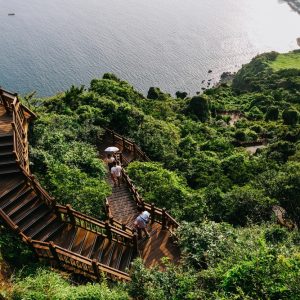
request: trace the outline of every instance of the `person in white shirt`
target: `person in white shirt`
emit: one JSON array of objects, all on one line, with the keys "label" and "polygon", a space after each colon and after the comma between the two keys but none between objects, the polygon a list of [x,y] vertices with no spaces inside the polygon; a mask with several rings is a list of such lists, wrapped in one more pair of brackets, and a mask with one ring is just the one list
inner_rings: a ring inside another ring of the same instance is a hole
[{"label": "person in white shirt", "polygon": [[135,226],[137,230],[140,230],[144,232],[147,238],[151,237],[150,236],[149,232],[147,230],[147,225],[149,221],[150,217],[150,213],[148,211],[144,210],[144,208],[139,206],[138,209],[138,210],[140,213],[138,217],[136,219],[134,223]]},{"label": "person in white shirt", "polygon": [[108,154],[106,159],[105,160],[108,166],[110,172],[111,170],[112,166],[113,168],[113,164],[115,161],[115,157],[113,155],[109,154]]},{"label": "person in white shirt", "polygon": [[114,186],[120,186],[121,178],[122,168],[119,163],[119,162],[114,161],[113,164],[113,166],[110,171],[111,173],[112,179],[114,183]]}]

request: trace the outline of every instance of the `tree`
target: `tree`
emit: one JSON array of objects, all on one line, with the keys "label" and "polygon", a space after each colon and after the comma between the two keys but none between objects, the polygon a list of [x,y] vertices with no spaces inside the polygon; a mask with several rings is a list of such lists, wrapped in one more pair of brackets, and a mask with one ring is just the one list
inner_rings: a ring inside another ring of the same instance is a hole
[{"label": "tree", "polygon": [[268,121],[277,121],[278,119],[279,114],[279,110],[278,107],[277,107],[272,106],[268,108],[266,113],[265,116],[265,120]]},{"label": "tree", "polygon": [[298,112],[294,110],[290,109],[287,109],[283,111],[282,116],[284,123],[284,124],[293,126],[297,124],[298,122]]},{"label": "tree", "polygon": [[185,99],[187,96],[188,95],[187,92],[185,92],[177,91],[176,93],[176,97],[181,99]]},{"label": "tree", "polygon": [[196,116],[196,118],[202,122],[205,122],[209,120],[210,116],[210,103],[209,99],[206,95],[203,95],[199,96],[194,96],[190,101],[187,108],[188,112]]}]

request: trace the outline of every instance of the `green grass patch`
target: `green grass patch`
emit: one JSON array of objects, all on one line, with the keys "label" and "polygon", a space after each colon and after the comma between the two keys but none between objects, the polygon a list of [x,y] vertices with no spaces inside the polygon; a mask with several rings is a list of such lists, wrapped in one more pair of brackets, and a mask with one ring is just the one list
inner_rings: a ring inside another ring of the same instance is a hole
[{"label": "green grass patch", "polygon": [[300,52],[289,52],[291,53],[279,54],[277,57],[275,61],[270,62],[270,64],[271,68],[275,71],[278,71],[282,69],[300,69]]}]

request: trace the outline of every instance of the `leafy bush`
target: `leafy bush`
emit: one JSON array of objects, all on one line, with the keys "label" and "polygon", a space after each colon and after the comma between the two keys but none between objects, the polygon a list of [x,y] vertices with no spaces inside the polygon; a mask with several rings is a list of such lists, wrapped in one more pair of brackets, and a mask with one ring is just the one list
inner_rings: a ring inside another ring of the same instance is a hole
[{"label": "leafy bush", "polygon": [[268,121],[274,121],[278,120],[279,114],[279,109],[276,107],[273,106],[269,107],[265,115],[265,120]]},{"label": "leafy bush", "polygon": [[109,289],[106,282],[104,281],[100,284],[91,284],[89,283],[85,285],[73,286],[64,279],[57,273],[49,270],[40,268],[34,273],[25,277],[18,277],[14,286],[11,297],[14,300],[32,299],[37,300],[45,300],[49,299],[62,300],[78,300],[82,299],[97,300],[125,300],[129,299],[127,293],[117,288],[113,289]]},{"label": "leafy bush", "polygon": [[0,223],[0,253],[3,258],[13,267],[19,268],[25,265],[29,262],[37,262],[34,258],[34,254],[30,248],[13,232],[12,232],[6,228]]},{"label": "leafy bush", "polygon": [[202,95],[200,96],[196,96],[191,99],[188,104],[187,111],[193,115],[202,122],[206,122],[209,119],[210,115],[210,103],[209,99],[206,95]]},{"label": "leafy bush", "polygon": [[288,109],[283,111],[282,116],[284,123],[284,124],[288,125],[292,125],[293,126],[297,124],[299,116],[298,117],[298,112],[294,110],[293,110]]},{"label": "leafy bush", "polygon": [[164,271],[160,271],[156,268],[150,269],[145,268],[142,264],[141,259],[136,259],[133,265],[131,274],[132,278],[132,281],[129,286],[129,293],[134,299],[157,300],[175,300],[188,299],[193,300],[200,299],[201,294],[197,286],[197,277],[192,271],[185,271],[180,267],[173,266],[167,263]]},{"label": "leafy bush", "polygon": [[182,251],[183,256],[187,262],[197,268],[202,268],[213,267],[221,260],[225,258],[230,251],[230,246],[235,236],[233,228],[229,224],[223,223],[218,223],[207,221],[197,225],[194,223],[186,223],[185,221],[177,231],[179,245]]}]

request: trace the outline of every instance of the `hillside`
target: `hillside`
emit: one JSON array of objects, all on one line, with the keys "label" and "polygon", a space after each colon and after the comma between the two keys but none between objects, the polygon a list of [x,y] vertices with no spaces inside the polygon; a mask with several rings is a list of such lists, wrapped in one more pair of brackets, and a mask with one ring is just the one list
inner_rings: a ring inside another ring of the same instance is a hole
[{"label": "hillside", "polygon": [[0,248],[4,258],[15,270],[23,270],[13,281],[12,294],[0,290],[7,299],[94,299],[109,299],[108,294],[112,293],[111,299],[249,299],[300,299],[299,255],[300,197],[300,134],[299,116],[300,106],[300,51],[285,54],[269,53],[259,55],[237,72],[232,82],[209,89],[200,95],[192,96],[179,90],[176,98],[155,87],[150,88],[147,97],[136,91],[131,85],[112,74],[105,74],[102,79],[94,79],[88,88],[72,86],[68,91],[45,99],[25,97],[24,102],[40,116],[31,127],[30,136],[32,171],[53,196],[83,212],[98,218],[104,218],[104,201],[110,190],[104,179],[103,163],[97,158],[97,149],[105,128],[110,128],[135,141],[153,162],[133,162],[126,169],[145,201],[167,209],[182,224],[176,234],[182,253],[182,263],[175,267],[167,262],[165,272],[143,267],[139,259],[134,262],[131,283],[120,285],[111,285],[105,281],[99,285],[73,285],[70,280],[37,263],[29,264],[30,251],[3,229],[0,238]]}]

